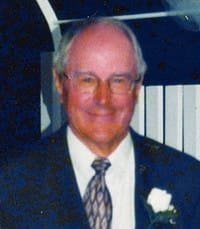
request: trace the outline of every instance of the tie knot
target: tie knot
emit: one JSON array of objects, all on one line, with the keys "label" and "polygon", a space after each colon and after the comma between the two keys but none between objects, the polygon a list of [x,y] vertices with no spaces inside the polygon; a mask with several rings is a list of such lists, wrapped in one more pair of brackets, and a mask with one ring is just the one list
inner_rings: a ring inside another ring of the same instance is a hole
[{"label": "tie knot", "polygon": [[105,173],[105,171],[109,168],[111,164],[108,159],[104,158],[97,158],[99,159],[95,159],[92,164],[92,166],[96,173]]}]

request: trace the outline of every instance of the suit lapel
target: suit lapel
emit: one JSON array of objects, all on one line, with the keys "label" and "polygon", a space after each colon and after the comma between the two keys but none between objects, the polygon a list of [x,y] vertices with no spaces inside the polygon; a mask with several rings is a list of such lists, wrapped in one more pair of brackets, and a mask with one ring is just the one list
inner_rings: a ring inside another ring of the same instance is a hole
[{"label": "suit lapel", "polygon": [[143,228],[148,228],[149,222],[148,215],[143,202],[144,198],[146,198],[146,193],[148,192],[149,188],[149,183],[147,173],[148,168],[144,159],[143,156],[142,144],[143,146],[142,138],[136,134],[131,130],[131,133],[134,145],[135,157],[135,216],[136,228],[140,229]]},{"label": "suit lapel", "polygon": [[[135,207],[136,229],[147,229],[150,224],[149,216],[144,204],[144,200],[145,202],[152,188],[157,187],[164,185],[160,183],[160,181],[155,172],[157,170],[156,166],[160,163],[160,159],[158,155],[161,145],[155,144],[145,138],[140,136],[131,130],[131,133],[134,145],[135,155]],[[153,227],[156,228],[162,229],[166,228],[174,228],[174,225],[168,224],[164,224],[160,223]],[[165,180],[164,183],[168,183]],[[155,162],[156,159],[156,164]]]},{"label": "suit lapel", "polygon": [[49,171],[47,179],[45,183],[47,184],[46,189],[52,194],[48,197],[51,198],[53,204],[51,208],[57,223],[62,226],[67,225],[67,228],[89,228],[88,222],[82,202],[82,201],[78,187],[73,169],[71,160],[69,154],[68,146],[66,140],[66,127],[64,127],[51,139],[51,143],[49,149],[51,152],[48,158],[48,165],[47,167]]}]

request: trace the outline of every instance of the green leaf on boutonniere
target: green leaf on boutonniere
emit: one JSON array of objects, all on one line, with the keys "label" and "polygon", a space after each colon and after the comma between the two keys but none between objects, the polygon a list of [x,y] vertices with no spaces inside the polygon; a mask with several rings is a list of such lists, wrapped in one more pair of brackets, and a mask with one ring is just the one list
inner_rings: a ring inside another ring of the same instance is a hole
[{"label": "green leaf on boutonniere", "polygon": [[[171,198],[171,194],[169,194],[164,190],[159,189],[157,188],[153,188],[150,193],[147,199],[146,201],[146,199],[142,197],[144,205],[148,213],[150,224],[148,228],[151,229],[154,224],[159,223],[167,224],[167,223],[171,224],[175,224],[175,220],[178,216],[178,215],[177,211],[174,206],[170,204]],[[159,198],[160,196],[160,200]],[[163,207],[162,205],[163,203]]]}]

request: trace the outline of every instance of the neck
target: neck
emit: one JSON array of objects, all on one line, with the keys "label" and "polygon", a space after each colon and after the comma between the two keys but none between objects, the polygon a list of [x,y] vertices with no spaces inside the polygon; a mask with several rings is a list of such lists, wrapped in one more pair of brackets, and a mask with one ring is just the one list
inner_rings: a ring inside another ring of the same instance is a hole
[{"label": "neck", "polygon": [[92,152],[97,156],[100,157],[107,157],[112,154],[113,151],[117,148],[120,143],[111,145],[112,144],[104,144],[106,143],[101,144],[98,143],[94,144],[96,143],[83,142],[91,151]]}]

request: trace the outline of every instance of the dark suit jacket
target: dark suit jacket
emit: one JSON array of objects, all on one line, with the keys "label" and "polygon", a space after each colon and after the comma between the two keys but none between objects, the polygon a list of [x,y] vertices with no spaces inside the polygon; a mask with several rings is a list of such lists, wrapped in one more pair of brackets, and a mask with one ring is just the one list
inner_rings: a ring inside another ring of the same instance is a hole
[{"label": "dark suit jacket", "polygon": [[[34,149],[28,151],[18,158],[18,159],[3,166],[0,171],[0,228],[12,229],[38,229],[42,228],[49,229],[65,228],[72,229],[89,229],[88,221],[86,217],[69,155],[66,139],[66,125],[56,133],[38,143]],[[136,229],[147,229],[150,222],[147,212],[144,206],[143,198],[146,199],[151,189],[155,187],[167,190],[172,196],[172,203],[178,211],[178,215],[175,225],[158,223],[154,228],[165,228],[198,229],[200,225],[200,163],[188,156],[156,142],[137,135],[134,131],[130,130],[134,143],[135,151],[136,169],[135,173],[136,177],[135,205],[136,213]]]}]

